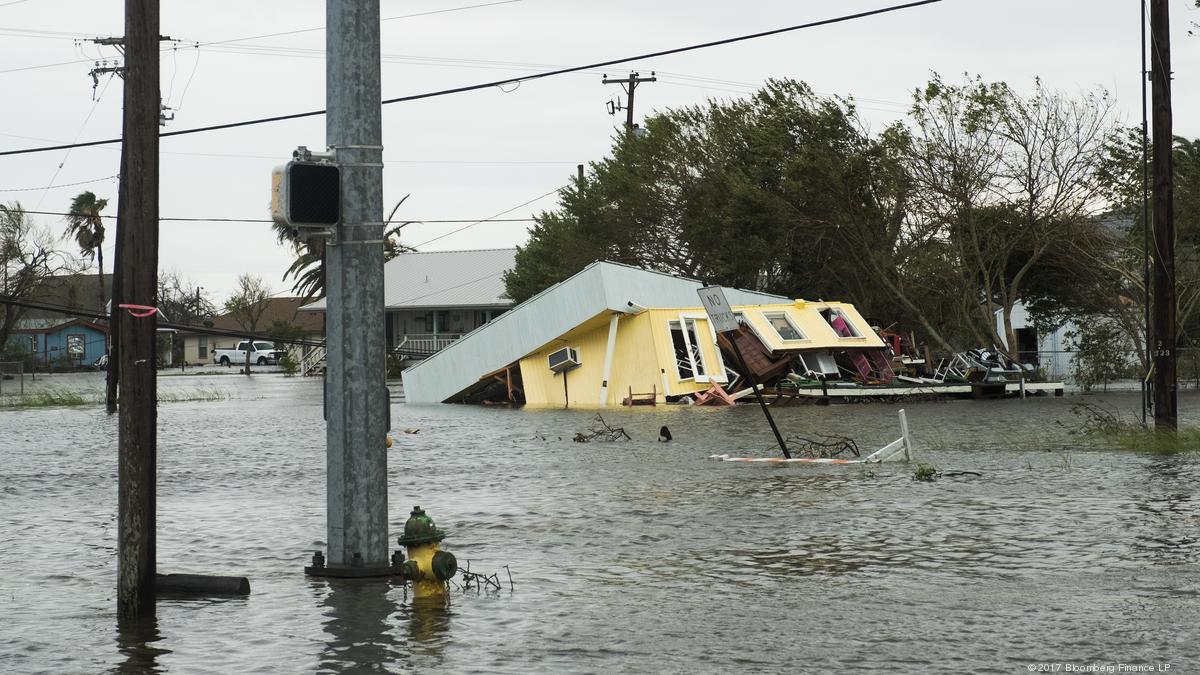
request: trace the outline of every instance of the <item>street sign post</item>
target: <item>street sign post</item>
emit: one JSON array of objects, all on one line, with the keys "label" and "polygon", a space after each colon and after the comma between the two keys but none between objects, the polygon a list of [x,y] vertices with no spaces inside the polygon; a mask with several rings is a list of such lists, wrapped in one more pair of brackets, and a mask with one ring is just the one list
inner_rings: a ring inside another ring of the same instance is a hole
[{"label": "street sign post", "polygon": [[715,332],[723,332],[736,331],[739,326],[736,318],[724,295],[722,287],[706,287],[698,289],[701,302],[709,317]]},{"label": "street sign post", "polygon": [[[740,327],[737,319],[725,297],[721,287],[704,287],[697,290],[704,308],[715,331],[721,333],[738,331]],[[791,459],[790,453],[783,438],[772,417],[759,390],[759,386],[752,372],[747,365],[741,352],[736,336],[731,336],[730,341],[742,372],[746,377],[785,458]]]}]

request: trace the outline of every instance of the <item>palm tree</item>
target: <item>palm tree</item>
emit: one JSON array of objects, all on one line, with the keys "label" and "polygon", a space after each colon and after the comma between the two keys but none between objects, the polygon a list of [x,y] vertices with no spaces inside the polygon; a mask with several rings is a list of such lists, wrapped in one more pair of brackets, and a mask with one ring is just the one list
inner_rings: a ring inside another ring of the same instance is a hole
[{"label": "palm tree", "polygon": [[[272,226],[279,243],[291,247],[296,257],[283,276],[284,282],[290,277],[294,279],[293,292],[298,293],[305,302],[325,296],[326,286],[325,259],[325,240],[318,238],[303,240],[296,240],[293,228],[275,222]],[[384,257],[385,263],[401,253],[414,252],[415,248],[401,244],[396,238],[403,227],[414,221],[408,221],[386,230],[384,234]],[[383,226],[388,228],[397,210],[412,194],[404,196],[395,206]]]},{"label": "palm tree", "polygon": [[107,199],[99,199],[90,191],[85,191],[76,196],[72,201],[67,218],[67,227],[65,238],[69,239],[73,238],[77,243],[84,258],[90,259],[95,258],[98,264],[99,292],[99,305],[103,310],[106,296],[105,292],[102,247],[105,237],[105,230],[100,213],[107,205]]}]

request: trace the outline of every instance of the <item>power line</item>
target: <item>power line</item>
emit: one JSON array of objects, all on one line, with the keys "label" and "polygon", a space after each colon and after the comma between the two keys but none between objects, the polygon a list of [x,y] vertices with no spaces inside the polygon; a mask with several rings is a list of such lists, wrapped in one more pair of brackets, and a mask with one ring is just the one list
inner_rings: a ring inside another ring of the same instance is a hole
[{"label": "power line", "polygon": [[[6,188],[0,189],[0,192],[28,192],[70,187],[100,182],[106,181],[119,178],[119,174],[105,177],[71,183],[27,188]],[[39,214],[44,212],[30,211],[24,211],[27,213],[32,213]],[[65,214],[51,214],[47,213],[46,215],[67,215]]]},{"label": "power line", "polygon": [[[482,219],[405,219],[408,223],[417,224],[448,224],[469,223],[473,225],[485,222],[532,222],[534,218],[510,218],[504,219],[493,217]],[[161,217],[157,220],[164,222],[217,222],[240,223],[270,223],[275,222],[270,219],[203,217]],[[60,216],[65,217],[73,214],[62,212],[52,212],[21,209],[22,213],[37,215]],[[558,191],[556,187],[555,191],[497,214],[502,215]],[[117,219],[115,215],[99,215],[103,219]],[[45,188],[30,188],[36,190],[40,190]]]},{"label": "power line", "polygon": [[[0,27],[0,33],[17,33],[20,37],[66,39],[86,39],[90,34],[59,31],[23,29]],[[223,45],[271,37],[284,36],[323,30],[324,26],[319,27],[206,42],[193,42],[194,48]],[[499,0],[501,1],[421,12],[381,18],[380,22],[473,9],[519,2],[524,0]],[[50,68],[83,63],[91,63],[95,59],[84,59],[0,70],[0,74]],[[15,0],[20,3],[28,0]],[[6,6],[0,3],[0,7]]]},{"label": "power line", "polygon": [[[492,160],[452,159],[446,160],[400,159],[391,158],[384,156],[384,161],[389,164],[444,165],[544,165],[569,165],[574,166],[578,164],[578,160]],[[279,154],[255,154],[173,151],[161,151],[160,155],[170,155],[204,157],[250,159],[261,159],[277,161],[283,161]],[[26,136],[0,132],[0,137],[14,138],[54,143],[63,143],[58,139]],[[102,148],[115,152],[119,152],[119,148]]]},{"label": "power line", "polygon": [[[460,232],[485,222],[504,222],[497,219],[500,216],[533,203],[556,193],[568,186],[562,186],[544,194],[510,208],[500,212],[491,218],[487,218],[473,222],[463,227],[456,229],[423,242],[411,245],[414,249]],[[530,221],[535,220],[531,218],[529,219],[520,219],[518,220]]]},{"label": "power line", "polygon": [[[498,1],[479,4],[427,11],[381,18],[380,22],[453,12],[458,11],[515,3],[524,0],[500,0]],[[325,26],[266,34],[202,43],[197,46],[207,46],[227,44],[258,39],[284,36],[323,30]]]},{"label": "power line", "polygon": [[[943,0],[920,0],[912,2],[767,31],[675,48],[517,77],[381,100],[381,105],[413,101],[496,87],[641,60],[698,50],[810,28],[844,22],[940,2]],[[242,127],[311,117],[325,114],[325,110],[315,110],[172,131],[159,134],[161,138]],[[122,139],[116,138],[81,143],[4,151],[0,151],[0,156],[19,155],[77,147],[84,147],[119,143]]]},{"label": "power line", "polygon": [[[166,328],[200,334],[279,342],[309,346],[322,346],[322,343],[301,339],[287,339],[265,334],[204,326],[164,321],[156,321],[156,327]],[[12,296],[0,294],[0,304],[58,313],[70,316],[83,317],[107,321],[111,318],[109,314],[88,309],[45,303],[41,303],[18,300]]]}]

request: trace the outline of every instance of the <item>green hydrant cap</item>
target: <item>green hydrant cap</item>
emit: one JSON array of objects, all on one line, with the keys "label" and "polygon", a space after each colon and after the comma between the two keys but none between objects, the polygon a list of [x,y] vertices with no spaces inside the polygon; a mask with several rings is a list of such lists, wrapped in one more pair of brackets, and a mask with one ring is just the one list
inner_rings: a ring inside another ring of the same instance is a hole
[{"label": "green hydrant cap", "polygon": [[416,545],[434,543],[442,541],[446,533],[436,527],[433,520],[428,516],[420,506],[414,506],[409,518],[405,524],[404,535],[397,540],[400,545]]}]

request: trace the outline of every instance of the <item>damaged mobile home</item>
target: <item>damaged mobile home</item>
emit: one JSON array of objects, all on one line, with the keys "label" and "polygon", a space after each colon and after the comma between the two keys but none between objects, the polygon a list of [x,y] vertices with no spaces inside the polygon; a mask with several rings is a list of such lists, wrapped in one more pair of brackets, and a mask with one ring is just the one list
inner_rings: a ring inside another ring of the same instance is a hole
[{"label": "damaged mobile home", "polygon": [[[538,406],[600,407],[685,401],[730,403],[751,392],[729,356],[735,340],[757,381],[774,385],[776,394],[795,382],[817,383],[814,394],[821,397],[825,381],[840,379],[857,388],[892,384],[895,378],[886,344],[850,303],[806,301],[746,290],[726,289],[726,295],[742,327],[736,332],[717,335],[697,299],[701,282],[609,262],[595,262],[570,278],[551,287],[408,370],[404,374],[406,400],[410,403],[463,402],[517,403]],[[804,386],[790,386],[790,391],[805,394]]]}]

